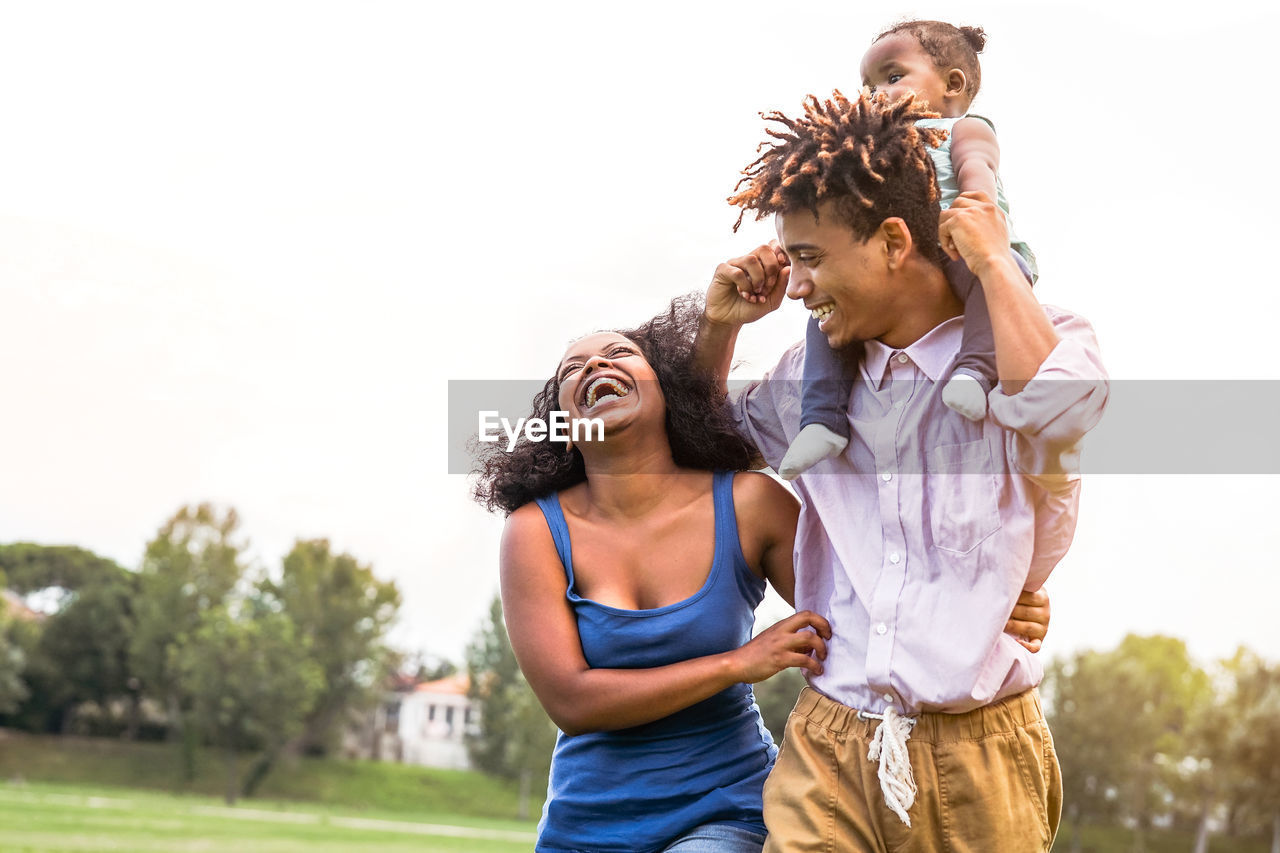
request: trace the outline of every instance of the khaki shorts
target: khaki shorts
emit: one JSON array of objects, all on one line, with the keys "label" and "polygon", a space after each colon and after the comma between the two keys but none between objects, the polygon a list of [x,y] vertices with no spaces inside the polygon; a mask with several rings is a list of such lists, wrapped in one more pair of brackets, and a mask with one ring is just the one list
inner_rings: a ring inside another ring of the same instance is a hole
[{"label": "khaki shorts", "polygon": [[852,853],[858,851],[945,851],[949,853],[1014,853],[1049,850],[1060,820],[1062,797],[1061,772],[1035,689],[964,714],[920,714],[906,745],[918,790],[907,827],[885,803],[878,778],[878,764],[866,757],[878,720],[859,718],[856,711],[806,687],[790,716],[777,762],[764,787],[764,818],[769,833],[764,853]]}]

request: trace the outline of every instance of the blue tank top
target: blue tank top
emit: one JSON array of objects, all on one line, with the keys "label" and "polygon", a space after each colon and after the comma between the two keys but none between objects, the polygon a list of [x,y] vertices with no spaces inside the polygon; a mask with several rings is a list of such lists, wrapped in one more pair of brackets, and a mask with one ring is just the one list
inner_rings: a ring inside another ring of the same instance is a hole
[{"label": "blue tank top", "polygon": [[[777,751],[762,722],[749,684],[739,684],[663,719],[629,729],[557,737],[536,850],[546,853],[648,853],[658,851],[691,828],[710,822],[734,823],[763,834],[762,788]],[[646,610],[625,610],[600,604],[577,595],[567,526],[556,494],[536,500],[548,523],[568,580],[566,596],[575,613],[585,659],[592,668],[650,668],[735,649],[750,640],[755,608],[763,598],[765,582],[751,572],[741,551],[732,497],[732,472],[716,472],[713,481],[715,545],[712,565],[703,587],[691,597],[668,606]]]}]

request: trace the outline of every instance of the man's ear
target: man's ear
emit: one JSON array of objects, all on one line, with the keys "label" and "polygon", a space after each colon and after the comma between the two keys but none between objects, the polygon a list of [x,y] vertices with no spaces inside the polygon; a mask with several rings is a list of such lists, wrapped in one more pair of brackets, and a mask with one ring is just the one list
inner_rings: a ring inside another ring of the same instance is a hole
[{"label": "man's ear", "polygon": [[905,263],[913,248],[913,237],[904,220],[899,217],[890,217],[882,221],[879,230],[879,236],[885,253],[887,266],[891,270],[900,269]]},{"label": "man's ear", "polygon": [[945,95],[948,97],[961,97],[966,94],[967,84],[967,75],[960,68],[952,68],[947,73],[945,78],[946,82],[946,88]]}]

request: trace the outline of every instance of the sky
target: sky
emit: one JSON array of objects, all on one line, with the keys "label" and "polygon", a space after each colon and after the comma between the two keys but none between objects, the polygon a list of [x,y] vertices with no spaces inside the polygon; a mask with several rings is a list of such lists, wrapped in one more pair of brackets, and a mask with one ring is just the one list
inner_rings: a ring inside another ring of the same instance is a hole
[{"label": "sky", "polygon": [[[1039,298],[1092,319],[1111,375],[1120,380],[1280,380],[1272,339],[1280,298],[1276,272],[1258,258],[1275,240],[1280,182],[1266,152],[1278,122],[1262,102],[1280,13],[1261,4],[969,3],[899,5],[789,2],[463,4],[254,2],[250,3],[1,3],[0,15],[0,347],[0,540],[80,545],[134,568],[158,527],[184,503],[207,501],[237,508],[255,565],[275,568],[297,538],[325,537],[398,584],[405,602],[392,638],[401,649],[459,661],[497,589],[497,544],[503,522],[470,502],[467,477],[447,472],[446,399],[449,380],[544,379],[575,336],[643,321],[676,294],[704,289],[716,264],[773,237],[769,221],[730,231],[737,214],[724,201],[763,138],[761,110],[797,111],[805,94],[858,89],[858,59],[876,33],[901,18],[934,17],[987,28],[982,91],[974,105],[1000,132],[1003,180],[1019,229],[1040,258]],[[1280,660],[1275,466],[1268,475],[1087,474],[1076,542],[1049,582],[1054,614],[1046,655],[1111,646],[1128,632],[1180,635],[1202,661],[1228,655],[1241,643]],[[792,304],[743,333],[737,377],[758,377],[803,330],[804,310]]]}]

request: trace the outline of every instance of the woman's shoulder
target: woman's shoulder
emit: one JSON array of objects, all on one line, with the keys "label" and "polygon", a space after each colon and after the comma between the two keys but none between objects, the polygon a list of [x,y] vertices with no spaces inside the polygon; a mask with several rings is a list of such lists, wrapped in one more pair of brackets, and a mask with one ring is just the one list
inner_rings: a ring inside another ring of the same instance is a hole
[{"label": "woman's shoulder", "polygon": [[508,515],[502,534],[500,548],[500,573],[504,589],[516,582],[526,583],[535,577],[547,577],[558,578],[563,575],[563,569],[550,521],[534,500],[521,506]]},{"label": "woman's shoulder", "polygon": [[787,488],[770,475],[756,471],[744,471],[735,473],[733,481],[733,493],[735,508],[739,513],[758,511],[767,512],[778,508],[798,505],[797,499]]},{"label": "woman's shoulder", "polygon": [[521,538],[536,534],[539,529],[545,530],[547,526],[545,518],[541,509],[536,501],[530,501],[511,512],[507,517],[504,529],[504,537],[517,537]]},{"label": "woman's shoulder", "polygon": [[503,533],[503,539],[517,545],[526,545],[536,543],[551,543],[553,539],[551,527],[555,523],[553,510],[544,509],[543,503],[560,507],[559,496],[565,492],[553,492],[530,501],[517,508],[508,515]]}]

